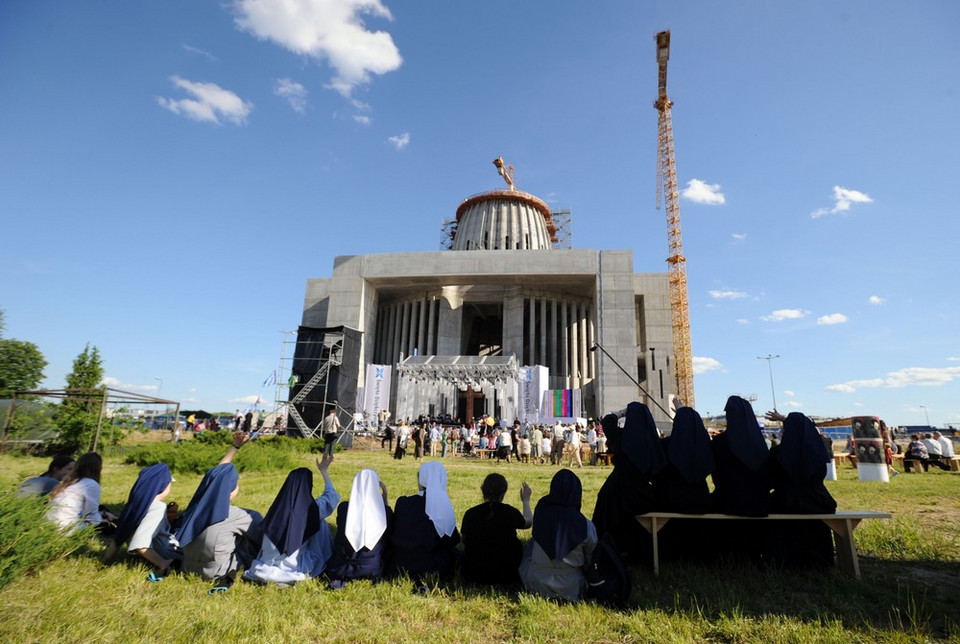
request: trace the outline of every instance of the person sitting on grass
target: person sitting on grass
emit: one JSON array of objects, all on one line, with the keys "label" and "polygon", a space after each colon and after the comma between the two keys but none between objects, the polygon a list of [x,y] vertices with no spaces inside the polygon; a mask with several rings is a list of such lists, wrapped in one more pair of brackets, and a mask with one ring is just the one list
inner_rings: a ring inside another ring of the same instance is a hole
[{"label": "person sitting on grass", "polygon": [[593,524],[581,513],[582,487],[580,480],[571,470],[563,469],[555,474],[550,485],[550,492],[538,502],[533,519],[533,536],[524,549],[519,574],[526,590],[537,594],[574,601],[581,598],[586,588],[585,568],[598,542],[596,530]]},{"label": "person sitting on grass", "polygon": [[183,570],[216,582],[210,593],[226,591],[232,584],[239,568],[248,566],[259,551],[262,537],[262,518],[259,513],[230,505],[239,493],[239,474],[231,461],[236,453],[249,439],[242,431],[233,434],[233,445],[217,466],[207,471],[192,499],[181,517],[175,536],[184,550]]},{"label": "person sitting on grass", "polygon": [[329,476],[328,470],[334,459],[332,452],[324,451],[322,459],[317,461],[317,467],[324,480],[324,489],[320,497],[313,498],[313,474],[309,468],[299,468],[289,473],[287,478],[263,521],[263,538],[259,554],[244,573],[244,579],[264,583],[275,583],[280,587],[286,587],[305,579],[319,576],[323,572],[332,553],[332,541],[326,519],[333,511],[341,499]]},{"label": "person sitting on grass", "polygon": [[431,573],[448,580],[453,574],[455,566],[455,547],[460,543],[460,535],[457,530],[455,514],[447,492],[447,473],[440,461],[430,461],[421,465],[418,476],[419,494],[400,497],[396,501],[394,527],[390,540],[391,551],[388,566],[388,576],[396,576],[406,573],[412,577],[418,592],[425,592],[424,576]]},{"label": "person sitting on grass", "polygon": [[530,502],[532,491],[526,481],[521,485],[520,494],[523,509],[522,513],[514,507],[503,503],[508,487],[507,479],[499,473],[490,473],[480,486],[484,502],[467,510],[461,523],[463,541],[465,546],[461,572],[466,581],[477,584],[508,585],[519,582],[518,568],[522,557],[522,545],[517,536],[517,530],[531,528],[533,520]]},{"label": "person sitting on grass", "polygon": [[99,482],[102,468],[102,459],[97,453],[85,453],[77,459],[74,470],[69,474],[50,492],[49,499],[50,510],[46,513],[47,518],[55,523],[62,529],[69,528],[70,532],[89,526],[94,526],[100,534],[111,535],[115,528],[115,516],[106,512],[100,505],[101,489]]},{"label": "person sitting on grass", "polygon": [[18,487],[18,496],[24,497],[32,495],[46,496],[68,475],[74,470],[75,464],[74,457],[67,455],[59,455],[54,457],[45,473],[26,480]]},{"label": "person sitting on grass", "polygon": [[167,463],[159,463],[142,469],[129,494],[128,500],[120,515],[114,537],[104,554],[104,561],[111,562],[121,547],[129,541],[127,552],[139,555],[157,567],[158,571],[151,574],[150,581],[157,581],[163,578],[169,569],[179,567],[183,557],[182,550],[171,532],[171,526],[167,517],[167,505],[162,502],[171,490],[173,480]]},{"label": "person sitting on grass", "polygon": [[334,589],[342,588],[347,581],[358,579],[378,580],[383,577],[386,563],[386,551],[393,521],[393,513],[388,503],[387,489],[380,479],[376,471],[371,469],[363,469],[354,477],[349,500],[339,504],[336,517],[337,533],[334,541],[333,554],[326,571],[330,587]]}]

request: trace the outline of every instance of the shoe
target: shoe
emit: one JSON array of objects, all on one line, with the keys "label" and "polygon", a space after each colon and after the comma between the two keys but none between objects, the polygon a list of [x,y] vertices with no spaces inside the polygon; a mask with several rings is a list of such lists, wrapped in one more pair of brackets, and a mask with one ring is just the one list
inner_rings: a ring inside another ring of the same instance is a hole
[{"label": "shoe", "polygon": [[148,582],[154,583],[158,583],[164,581],[164,576],[160,576],[153,572],[151,572],[146,578]]},{"label": "shoe", "polygon": [[899,471],[895,470],[893,470],[891,474],[894,476],[894,477],[899,475]]},{"label": "shoe", "polygon": [[212,595],[221,594],[227,592],[234,582],[234,579],[227,575],[217,578],[214,582],[214,586],[208,591],[208,595]]}]

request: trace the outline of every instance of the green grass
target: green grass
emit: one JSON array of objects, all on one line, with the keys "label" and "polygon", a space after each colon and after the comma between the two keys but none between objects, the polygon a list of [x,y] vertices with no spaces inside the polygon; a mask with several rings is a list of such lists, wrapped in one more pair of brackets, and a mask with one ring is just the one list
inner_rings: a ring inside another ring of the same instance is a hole
[{"label": "green grass", "polygon": [[[892,512],[894,521],[866,521],[856,532],[863,578],[859,583],[836,570],[825,573],[802,573],[732,567],[705,567],[665,563],[658,578],[647,568],[632,569],[635,586],[629,609],[613,610],[589,604],[562,604],[517,591],[501,591],[458,585],[435,585],[426,596],[413,595],[409,581],[356,582],[334,593],[315,580],[285,590],[239,583],[224,596],[207,597],[208,584],[195,577],[172,577],[156,585],[143,581],[150,568],[131,559],[107,567],[98,560],[102,543],[90,536],[80,550],[24,573],[0,592],[0,642],[263,641],[396,642],[556,642],[579,641],[624,642],[891,642],[960,641],[960,618],[956,617],[960,567],[960,474],[935,471],[921,475],[899,475],[888,484],[858,483],[853,469],[841,469],[841,480],[827,483],[841,509],[870,509]],[[450,493],[458,517],[480,500],[479,486],[487,472],[502,472],[511,484],[507,500],[518,506],[519,483],[526,479],[534,489],[534,501],[547,492],[554,467],[447,458]],[[354,474],[362,467],[375,467],[388,487],[390,499],[416,491],[417,462],[392,460],[385,451],[356,450],[339,453],[330,472],[338,491],[347,498]],[[285,478],[285,471],[251,472],[242,473],[237,504],[265,512]],[[107,458],[103,478],[103,502],[119,509],[140,469],[118,457]],[[0,489],[7,490],[45,468],[46,459],[4,455],[0,457]],[[577,471],[584,485],[584,513],[591,516],[595,497],[610,468],[585,468]],[[170,499],[185,505],[199,482],[200,474],[178,473]],[[298,465],[312,466],[314,455],[300,455]]]}]

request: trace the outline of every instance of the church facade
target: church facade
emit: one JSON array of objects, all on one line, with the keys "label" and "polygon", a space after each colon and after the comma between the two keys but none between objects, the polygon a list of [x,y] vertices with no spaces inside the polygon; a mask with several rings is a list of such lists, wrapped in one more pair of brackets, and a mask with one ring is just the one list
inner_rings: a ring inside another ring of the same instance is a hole
[{"label": "church facade", "polygon": [[[489,414],[509,421],[527,414],[520,399],[525,367],[535,367],[546,378],[545,389],[575,392],[582,416],[591,417],[618,410],[637,399],[648,403],[658,421],[663,421],[675,394],[669,289],[667,273],[634,273],[631,250],[556,249],[556,231],[548,206],[536,196],[515,189],[508,178],[509,189],[476,194],[460,204],[449,250],[335,257],[332,276],[307,280],[302,319],[303,327],[346,327],[360,331],[360,349],[355,373],[362,393],[368,364],[391,366],[390,410],[396,418],[446,414],[463,419]],[[548,420],[554,414],[542,409],[538,420]]]}]

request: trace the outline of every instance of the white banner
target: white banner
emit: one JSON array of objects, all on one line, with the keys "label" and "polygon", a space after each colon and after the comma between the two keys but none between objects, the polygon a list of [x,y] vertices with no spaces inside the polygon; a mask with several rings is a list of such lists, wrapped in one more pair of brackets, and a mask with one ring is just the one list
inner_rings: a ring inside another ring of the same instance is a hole
[{"label": "white banner", "polygon": [[392,367],[388,365],[369,364],[367,368],[365,382],[363,411],[368,422],[376,422],[378,413],[384,409],[389,409]]},{"label": "white banner", "polygon": [[539,423],[541,419],[540,410],[540,403],[547,388],[549,380],[549,370],[546,366],[537,365],[520,367],[518,384],[519,402],[517,410],[517,417],[523,422]]}]

